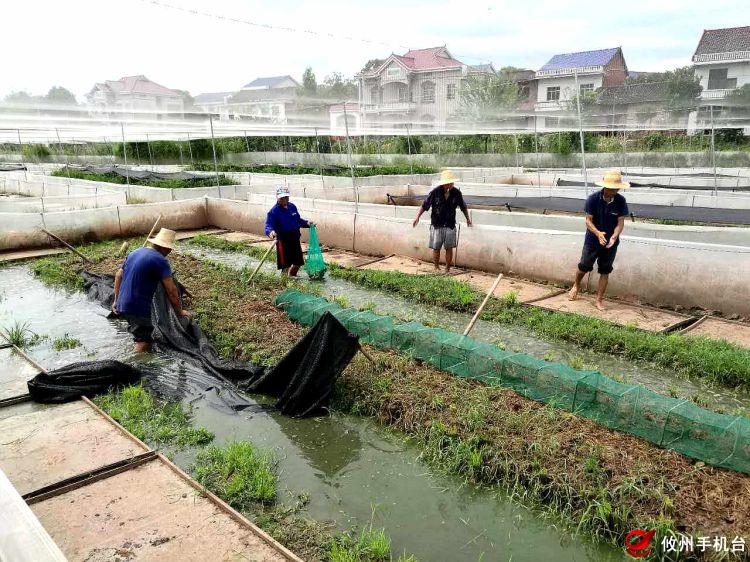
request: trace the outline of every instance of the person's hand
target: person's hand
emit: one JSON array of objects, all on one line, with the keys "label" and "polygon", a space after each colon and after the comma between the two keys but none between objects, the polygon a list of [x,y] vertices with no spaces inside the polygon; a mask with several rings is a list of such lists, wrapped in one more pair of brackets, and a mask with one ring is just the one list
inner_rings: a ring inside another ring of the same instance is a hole
[{"label": "person's hand", "polygon": [[192,313],[189,311],[185,309],[182,309],[180,313],[180,316],[188,319],[192,317]]},{"label": "person's hand", "polygon": [[610,239],[608,244],[606,246],[607,249],[612,248],[616,242],[617,240],[617,236],[613,235]]},{"label": "person's hand", "polygon": [[607,245],[606,233],[600,231],[597,233],[597,237],[599,241],[600,245],[605,246]]},{"label": "person's hand", "polygon": [[312,221],[308,221],[308,225],[311,227],[316,226],[316,224]]},{"label": "person's hand", "polygon": [[269,238],[274,239],[276,239],[276,232],[272,230],[272,231],[269,232]]},{"label": "person's hand", "polygon": [[413,222],[413,226],[415,229],[419,221],[419,218],[416,218]]},{"label": "person's hand", "polygon": [[116,300],[112,303],[111,307],[111,311],[116,315],[118,315]]},{"label": "person's hand", "polygon": [[473,223],[471,219],[467,219],[467,225],[468,227],[472,227],[473,225]]}]

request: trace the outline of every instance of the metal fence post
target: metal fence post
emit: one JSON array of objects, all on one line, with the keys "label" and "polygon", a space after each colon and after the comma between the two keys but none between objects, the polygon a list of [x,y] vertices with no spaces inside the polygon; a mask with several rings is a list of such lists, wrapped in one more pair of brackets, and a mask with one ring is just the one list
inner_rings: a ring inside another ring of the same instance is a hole
[{"label": "metal fence post", "polygon": [[582,169],[584,178],[585,195],[589,195],[587,170],[585,156],[585,150],[584,135],[582,127],[582,119],[580,101],[580,92],[577,69],[574,69],[574,75],[576,95],[576,101],[578,117],[579,131],[581,150]]},{"label": "metal fence post", "polygon": [[126,175],[126,183],[129,188],[129,170],[127,160],[127,147],[125,137],[124,129],[124,125],[125,124],[121,123],[121,130],[123,146],[124,163],[125,167]]},{"label": "metal fence post", "polygon": [[211,136],[212,145],[213,159],[215,174],[216,183],[217,187],[220,185],[219,178],[217,158],[216,151],[214,135],[213,122],[211,113],[209,116],[209,120]]},{"label": "metal fence post", "polygon": [[24,175],[24,180],[27,181],[27,173],[25,164],[24,160],[23,149],[23,145],[21,140],[21,136],[20,129],[17,129],[18,138],[19,144],[19,149],[21,160],[21,165],[23,166],[24,170],[23,169]]},{"label": "metal fence post", "polygon": [[714,196],[718,196],[717,170],[716,165],[715,142],[715,134],[714,119],[713,104],[710,107],[711,131],[710,146],[713,171],[714,183]]},{"label": "metal fence post", "polygon": [[358,213],[359,195],[358,188],[355,181],[355,175],[352,160],[351,143],[348,124],[348,116],[346,108],[346,101],[344,101],[343,106],[344,111],[345,131],[346,136],[347,140],[347,149],[348,161],[350,169],[352,184],[355,194],[355,214]]}]

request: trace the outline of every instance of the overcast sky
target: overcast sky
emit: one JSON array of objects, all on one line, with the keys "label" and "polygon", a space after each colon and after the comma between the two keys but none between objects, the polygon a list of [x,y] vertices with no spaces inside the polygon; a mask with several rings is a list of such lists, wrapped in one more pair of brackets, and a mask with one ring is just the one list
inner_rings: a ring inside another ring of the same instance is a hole
[{"label": "overcast sky", "polygon": [[407,49],[446,44],[455,57],[470,65],[486,62],[537,69],[556,53],[622,46],[629,70],[655,71],[688,64],[703,29],[750,25],[748,0],[631,0],[624,2],[537,0],[437,0],[408,2],[400,0],[341,1],[164,0],[164,4],[255,22],[261,26],[179,11],[143,0],[26,0],[1,2],[0,51],[6,56],[0,86],[0,97],[18,89],[41,95],[54,85],[68,87],[82,100],[95,82],[140,73],[165,86],[197,93],[234,90],[258,76],[290,74],[299,80],[304,68],[311,65],[320,81],[334,70],[353,76],[369,58],[382,58],[393,52],[402,53]]}]

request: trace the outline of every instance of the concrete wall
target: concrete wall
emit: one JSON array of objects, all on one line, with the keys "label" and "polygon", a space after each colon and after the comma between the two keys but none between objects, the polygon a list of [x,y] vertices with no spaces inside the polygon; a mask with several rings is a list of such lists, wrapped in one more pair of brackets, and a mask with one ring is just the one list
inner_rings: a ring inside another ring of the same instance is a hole
[{"label": "concrete wall", "polygon": [[171,202],[118,206],[105,208],[58,212],[32,213],[0,213],[0,250],[20,249],[47,246],[50,242],[48,236],[40,230],[44,228],[72,243],[148,233],[159,215],[162,215],[160,226],[175,229],[193,229],[207,226],[206,211],[206,198]]},{"label": "concrete wall", "polygon": [[[610,284],[611,293],[655,304],[697,306],[750,316],[750,301],[747,297],[747,281],[750,277],[750,248],[723,244],[709,244],[677,240],[624,236]],[[569,283],[581,254],[582,232],[524,227],[513,225],[478,224],[472,228],[461,227],[457,265],[493,272],[501,271],[540,281]],[[316,221],[322,244],[373,255],[400,254],[428,260],[431,252],[427,247],[429,224],[426,220],[413,229],[410,218],[367,215],[312,207],[306,211],[306,218]],[[217,227],[262,232],[267,206],[262,204],[207,199],[208,222]]]}]

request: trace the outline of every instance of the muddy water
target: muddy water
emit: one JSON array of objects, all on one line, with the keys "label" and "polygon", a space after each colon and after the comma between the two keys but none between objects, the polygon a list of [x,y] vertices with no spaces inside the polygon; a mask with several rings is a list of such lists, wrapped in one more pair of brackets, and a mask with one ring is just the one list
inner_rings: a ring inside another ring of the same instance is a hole
[{"label": "muddy water", "polygon": [[[135,358],[130,351],[131,342],[122,322],[106,320],[104,309],[80,293],[48,288],[35,279],[26,266],[0,268],[0,326],[7,327],[16,322],[26,322],[32,331],[50,337],[28,350],[47,369],[77,361],[112,358],[134,363],[148,372],[146,384],[158,393],[192,403],[196,422],[216,433],[216,443],[245,438],[276,452],[279,464],[280,500],[291,503],[295,494],[307,492],[311,500],[304,513],[312,518],[333,520],[340,530],[374,521],[374,526],[386,528],[396,554],[407,550],[422,560],[621,560],[623,554],[609,547],[592,545],[557,529],[553,524],[512,503],[502,492],[470,486],[453,477],[435,474],[419,460],[419,451],[403,438],[383,430],[366,419],[340,415],[306,420],[287,419],[261,406],[263,397],[257,397],[259,408],[238,414],[221,406],[220,396],[202,391],[209,383],[200,369],[165,355],[151,354]],[[66,335],[81,340],[81,347],[58,352],[53,349],[53,339]],[[176,461],[184,467],[190,466],[194,451],[177,454]],[[6,380],[15,363],[6,363],[0,370],[0,380]],[[24,379],[29,376],[28,368],[19,375]]]},{"label": "muddy water", "polygon": [[[567,363],[577,368],[593,369],[627,383],[640,384],[661,394],[688,399],[696,394],[712,408],[723,408],[732,413],[750,416],[750,393],[710,385],[699,379],[677,376],[674,372],[649,363],[628,360],[617,356],[598,353],[567,342],[545,340],[520,327],[479,320],[470,335],[477,340],[496,344],[508,350],[526,353],[542,359]],[[373,306],[376,313],[393,316],[406,321],[411,320],[461,333],[471,318],[469,314],[447,311],[440,307],[414,303],[393,294],[375,290],[366,289],[345,280],[326,277],[325,282],[315,282],[327,299],[341,297],[347,306],[359,308]],[[184,244],[181,248],[183,252],[234,267],[257,266],[258,259],[246,255]],[[271,272],[275,271],[275,263],[267,264],[262,269]],[[307,276],[301,272],[300,279],[305,281]]]}]

